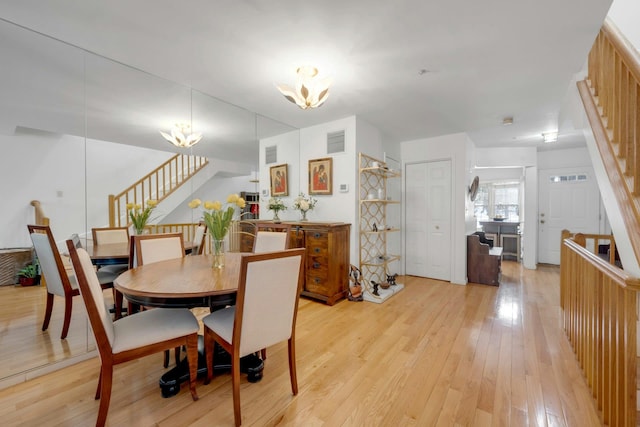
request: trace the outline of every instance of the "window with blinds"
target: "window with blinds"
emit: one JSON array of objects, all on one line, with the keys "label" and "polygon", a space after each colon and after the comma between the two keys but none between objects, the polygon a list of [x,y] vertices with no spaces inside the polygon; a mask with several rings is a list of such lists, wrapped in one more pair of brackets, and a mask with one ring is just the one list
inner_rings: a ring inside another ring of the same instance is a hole
[{"label": "window with blinds", "polygon": [[488,221],[494,218],[503,218],[505,221],[516,222],[520,221],[519,213],[521,200],[520,193],[521,184],[517,181],[510,181],[506,182],[497,182],[480,184],[476,199],[474,203],[474,210],[478,223],[478,227],[480,221]]}]

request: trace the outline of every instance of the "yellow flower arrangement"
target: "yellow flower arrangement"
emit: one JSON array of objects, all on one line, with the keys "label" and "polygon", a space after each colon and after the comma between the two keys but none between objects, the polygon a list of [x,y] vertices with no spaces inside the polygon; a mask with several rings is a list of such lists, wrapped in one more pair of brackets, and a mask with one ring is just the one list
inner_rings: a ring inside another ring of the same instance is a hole
[{"label": "yellow flower arrangement", "polygon": [[146,206],[144,210],[140,204],[129,203],[125,205],[134,228],[137,234],[142,234],[146,225],[149,220],[151,212],[157,206],[158,202],[157,200],[149,200],[146,202]]},{"label": "yellow flower arrangement", "polygon": [[205,201],[204,203],[199,199],[193,199],[188,205],[190,208],[195,209],[203,205],[204,209],[203,216],[203,220],[214,240],[222,241],[227,233],[234,215],[236,206],[241,209],[245,207],[245,200],[236,194],[230,194],[227,198],[226,209],[220,201]]}]

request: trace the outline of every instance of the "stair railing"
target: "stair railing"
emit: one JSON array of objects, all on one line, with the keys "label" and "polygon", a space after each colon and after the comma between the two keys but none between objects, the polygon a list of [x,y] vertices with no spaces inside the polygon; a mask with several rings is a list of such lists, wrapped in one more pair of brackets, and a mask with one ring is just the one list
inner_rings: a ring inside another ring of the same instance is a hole
[{"label": "stair railing", "polygon": [[[624,37],[608,18],[604,24],[589,54],[587,79],[578,83],[578,88],[599,150],[624,218],[626,228],[629,234],[640,235],[640,54]],[[630,239],[636,258],[640,260],[640,239]]]},{"label": "stair railing", "polygon": [[171,194],[207,165],[209,160],[205,157],[177,154],[117,195],[109,195],[109,226],[114,227],[127,226],[129,222],[126,205],[130,203],[138,204],[144,209],[148,200],[152,199],[160,202]]},{"label": "stair railing", "polygon": [[603,424],[611,426],[636,426],[637,370],[636,366],[637,300],[640,289],[640,279],[633,277],[595,254],[587,248],[599,246],[589,236],[606,240],[609,236],[571,234],[565,229],[562,234],[561,259],[561,280],[560,299],[564,329],[580,364],[602,417]]}]

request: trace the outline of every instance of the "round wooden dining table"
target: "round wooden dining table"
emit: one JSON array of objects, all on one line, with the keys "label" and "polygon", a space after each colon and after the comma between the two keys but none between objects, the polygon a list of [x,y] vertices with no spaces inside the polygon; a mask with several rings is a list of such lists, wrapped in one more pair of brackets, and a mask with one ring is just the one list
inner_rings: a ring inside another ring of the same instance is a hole
[{"label": "round wooden dining table", "polygon": [[114,285],[131,303],[152,307],[179,308],[208,307],[213,308],[235,303],[235,296],[237,291],[242,253],[226,253],[224,268],[212,268],[213,256],[209,255],[190,256],[143,265],[126,271],[116,278]]},{"label": "round wooden dining table", "polygon": [[[226,253],[224,268],[213,268],[213,256],[209,255],[186,256],[182,258],[157,262],[140,266],[126,271],[116,278],[114,285],[117,290],[123,293],[128,300],[141,306],[173,308],[209,307],[212,311],[235,303],[240,271],[241,260],[243,253]],[[188,364],[185,358],[181,363],[163,375],[160,380],[160,385],[164,398],[174,395],[180,390],[180,383],[188,379]],[[263,363],[256,355],[249,355],[244,358],[240,371],[249,373],[249,381],[254,382],[262,378]],[[218,345],[216,351],[216,363],[213,369],[229,370],[231,367],[229,355]],[[198,376],[204,376],[207,370],[202,343],[199,347],[199,359]]]}]

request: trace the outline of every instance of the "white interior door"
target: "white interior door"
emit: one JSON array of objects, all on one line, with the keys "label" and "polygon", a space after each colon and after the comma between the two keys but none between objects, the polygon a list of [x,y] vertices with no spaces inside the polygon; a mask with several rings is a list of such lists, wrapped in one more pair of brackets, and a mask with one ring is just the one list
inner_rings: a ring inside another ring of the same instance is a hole
[{"label": "white interior door", "polygon": [[538,249],[538,263],[560,264],[561,233],[564,228],[574,233],[599,233],[599,190],[591,167],[580,168],[550,169],[540,170],[539,177]]},{"label": "white interior door", "polygon": [[441,280],[450,280],[451,274],[451,164],[450,160],[406,165],[405,173],[406,205],[406,227],[405,268],[407,274],[433,278]]}]

